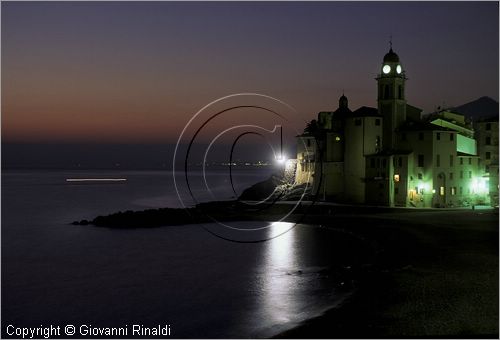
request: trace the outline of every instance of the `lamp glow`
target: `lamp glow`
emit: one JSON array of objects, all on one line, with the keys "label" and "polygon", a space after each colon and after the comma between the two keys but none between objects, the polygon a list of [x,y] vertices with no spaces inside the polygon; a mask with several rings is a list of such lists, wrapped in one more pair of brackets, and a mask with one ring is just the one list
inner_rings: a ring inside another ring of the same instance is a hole
[{"label": "lamp glow", "polygon": [[285,155],[283,154],[277,157],[276,158],[276,162],[279,164],[283,164],[285,163],[287,159]]}]

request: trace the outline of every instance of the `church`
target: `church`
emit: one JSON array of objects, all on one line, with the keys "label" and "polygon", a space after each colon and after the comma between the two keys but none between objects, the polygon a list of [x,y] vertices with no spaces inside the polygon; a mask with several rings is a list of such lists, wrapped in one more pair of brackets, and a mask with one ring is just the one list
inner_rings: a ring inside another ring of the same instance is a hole
[{"label": "church", "polygon": [[[406,73],[398,56],[391,48],[385,55],[377,79],[377,108],[363,106],[353,111],[349,107],[348,99],[344,94],[340,97],[338,108],[334,111],[319,112],[317,119],[308,124],[303,134],[297,137],[297,152],[295,184],[308,184],[312,195],[322,200],[344,203],[388,206],[441,208],[468,206],[480,204],[498,204],[498,166],[493,170],[483,166],[472,125],[463,115],[449,110],[444,110],[423,116],[422,110],[407,103],[405,92]],[[496,203],[489,196],[495,196]],[[495,140],[498,146],[498,133]]]}]

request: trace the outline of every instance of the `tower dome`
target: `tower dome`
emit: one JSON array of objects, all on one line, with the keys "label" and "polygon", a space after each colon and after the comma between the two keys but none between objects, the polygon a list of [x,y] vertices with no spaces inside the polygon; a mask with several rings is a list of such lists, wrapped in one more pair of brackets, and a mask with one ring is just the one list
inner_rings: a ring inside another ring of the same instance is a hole
[{"label": "tower dome", "polygon": [[384,64],[386,62],[396,63],[399,62],[399,57],[391,48],[389,52],[386,54],[385,55],[383,60]]},{"label": "tower dome", "polygon": [[347,97],[343,94],[339,99],[339,108],[348,108],[348,101]]}]

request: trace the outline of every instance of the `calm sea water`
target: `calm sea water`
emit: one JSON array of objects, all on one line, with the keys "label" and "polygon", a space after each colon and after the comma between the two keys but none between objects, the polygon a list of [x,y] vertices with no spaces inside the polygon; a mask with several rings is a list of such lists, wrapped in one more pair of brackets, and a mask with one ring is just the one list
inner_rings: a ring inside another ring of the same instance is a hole
[{"label": "calm sea water", "polygon": [[[253,244],[232,243],[214,237],[197,225],[176,226],[150,229],[121,230],[69,225],[73,221],[128,209],[137,210],[166,206],[175,207],[180,205],[173,188],[171,173],[166,171],[79,171],[3,171],[2,176],[2,335],[9,324],[19,327],[46,325],[92,325],[98,327],[120,327],[133,324],[149,326],[170,324],[173,337],[267,337],[294,326],[301,321],[319,314],[339,301],[343,295],[322,272],[334,262],[348,264],[349,256],[342,257],[334,251],[340,238],[334,232],[315,226],[300,225],[284,235],[268,242]],[[227,177],[215,171],[207,174],[213,193],[219,198],[230,198],[232,194],[228,188]],[[237,171],[235,175],[237,191],[270,175],[268,170],[256,171]],[[103,177],[128,178],[125,184],[67,184],[64,179],[71,177]],[[288,224],[277,223],[270,229],[288,229]]]}]

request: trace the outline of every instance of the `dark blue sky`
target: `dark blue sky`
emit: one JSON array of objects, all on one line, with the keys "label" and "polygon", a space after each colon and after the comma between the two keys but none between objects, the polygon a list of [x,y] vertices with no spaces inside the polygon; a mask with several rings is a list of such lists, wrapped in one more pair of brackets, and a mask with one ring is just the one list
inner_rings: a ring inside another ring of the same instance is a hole
[{"label": "dark blue sky", "polygon": [[410,103],[428,112],[441,105],[458,105],[485,95],[498,100],[498,2],[178,2],[2,2],[2,134],[4,141],[51,142],[173,142],[191,115],[210,101],[228,94],[240,92],[258,92],[280,98],[296,108],[306,121],[314,118],[318,111],[335,109],[343,88],[353,109],[363,105],[376,106],[376,77],[392,34],[394,49],[399,55],[408,77],[407,96]]}]

